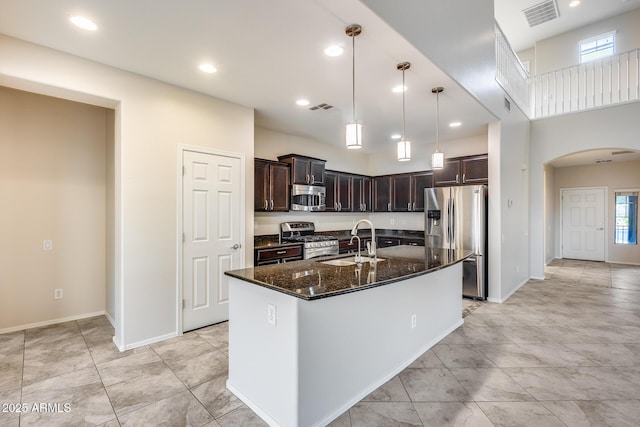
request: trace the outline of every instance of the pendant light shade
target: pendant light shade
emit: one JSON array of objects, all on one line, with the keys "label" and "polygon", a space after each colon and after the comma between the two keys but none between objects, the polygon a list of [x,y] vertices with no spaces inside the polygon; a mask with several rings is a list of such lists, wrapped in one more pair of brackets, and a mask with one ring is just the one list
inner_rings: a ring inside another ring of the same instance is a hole
[{"label": "pendant light shade", "polygon": [[444,87],[436,87],[432,89],[432,93],[436,93],[436,147],[435,151],[432,155],[431,164],[433,169],[443,169],[444,165],[444,153],[439,151],[439,120],[440,122],[439,113],[439,94],[444,91]]},{"label": "pendant light shade", "polygon": [[362,147],[362,125],[357,122],[353,122],[346,125],[346,147],[349,149],[357,149]]},{"label": "pendant light shade", "polygon": [[405,138],[405,93],[406,89],[405,82],[405,71],[410,68],[411,64],[408,62],[402,62],[397,65],[397,69],[402,71],[402,122],[402,136],[400,140],[397,144],[397,161],[407,161],[411,160],[411,142]]},{"label": "pendant light shade", "polygon": [[345,141],[347,149],[358,149],[362,147],[362,124],[356,120],[355,99],[355,37],[360,34],[362,30],[361,26],[357,24],[347,26],[346,33],[352,40],[352,105],[353,121],[346,126],[346,137]]},{"label": "pendant light shade", "polygon": [[440,152],[436,150],[432,155],[432,159],[431,163],[432,165],[432,169],[442,169],[444,166],[444,153]]}]

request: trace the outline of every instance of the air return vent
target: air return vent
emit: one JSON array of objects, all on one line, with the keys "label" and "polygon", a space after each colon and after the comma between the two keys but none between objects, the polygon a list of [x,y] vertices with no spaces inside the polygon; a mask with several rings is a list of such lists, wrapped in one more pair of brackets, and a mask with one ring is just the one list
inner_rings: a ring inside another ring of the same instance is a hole
[{"label": "air return vent", "polygon": [[315,111],[316,110],[329,110],[334,108],[333,106],[325,103],[321,103],[321,104],[316,105],[309,108],[309,110]]},{"label": "air return vent", "polygon": [[504,106],[507,111],[510,111],[511,109],[511,103],[505,96],[504,101]]},{"label": "air return vent", "polygon": [[533,27],[552,20],[557,19],[559,15],[556,2],[555,0],[548,0],[523,10],[523,11],[530,27]]}]

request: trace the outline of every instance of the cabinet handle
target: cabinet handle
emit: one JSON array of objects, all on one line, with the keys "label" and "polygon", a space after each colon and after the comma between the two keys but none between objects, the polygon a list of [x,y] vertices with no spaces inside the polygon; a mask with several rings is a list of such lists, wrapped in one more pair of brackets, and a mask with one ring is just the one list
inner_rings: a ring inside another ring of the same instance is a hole
[{"label": "cabinet handle", "polygon": [[273,198],[270,202],[270,210],[273,210],[274,208],[274,203]]},{"label": "cabinet handle", "polygon": [[306,176],[306,183],[310,183],[310,176],[308,173]]},{"label": "cabinet handle", "polygon": [[366,203],[363,203],[363,211],[366,211],[367,210],[367,206]]},{"label": "cabinet handle", "polygon": [[407,206],[408,211],[411,211],[411,202],[408,202],[408,208]]},{"label": "cabinet handle", "polygon": [[311,176],[311,184],[314,184],[315,182],[315,178],[313,174]]},{"label": "cabinet handle", "polygon": [[342,208],[341,203],[342,202],[338,202],[338,209],[340,212]]},{"label": "cabinet handle", "polygon": [[459,174],[456,174],[456,178],[455,182],[458,183],[459,183]]},{"label": "cabinet handle", "polygon": [[463,174],[462,179],[462,183],[465,183],[466,181],[466,174]]},{"label": "cabinet handle", "polygon": [[288,252],[285,250],[281,250],[283,251],[277,251],[276,254],[279,255],[285,254]]},{"label": "cabinet handle", "polygon": [[412,211],[415,211],[416,207],[414,206],[416,206],[415,202],[413,202]]},{"label": "cabinet handle", "polygon": [[265,208],[264,206],[265,211],[268,210],[268,200],[265,199]]},{"label": "cabinet handle", "polygon": [[391,211],[391,204],[389,201],[388,206],[388,211]]}]

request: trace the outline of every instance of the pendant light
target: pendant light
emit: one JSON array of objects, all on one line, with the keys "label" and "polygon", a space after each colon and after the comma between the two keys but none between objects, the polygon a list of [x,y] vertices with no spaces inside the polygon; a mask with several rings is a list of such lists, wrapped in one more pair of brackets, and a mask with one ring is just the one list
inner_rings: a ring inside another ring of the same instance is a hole
[{"label": "pendant light", "polygon": [[352,40],[352,105],[353,121],[346,126],[346,148],[351,149],[358,149],[362,147],[362,124],[356,120],[355,101],[355,37],[361,33],[362,29],[360,25],[356,24],[351,24],[346,29],[346,33]]},{"label": "pendant light", "polygon": [[407,161],[411,160],[411,142],[405,138],[405,93],[406,89],[405,84],[405,71],[410,68],[411,63],[407,62],[402,62],[397,65],[397,69],[402,71],[402,135],[400,139],[397,144],[397,161]]},{"label": "pendant light", "polygon": [[444,153],[439,151],[439,123],[440,119],[439,114],[439,94],[444,91],[444,87],[434,87],[431,92],[436,94],[436,147],[435,151],[432,155],[432,159],[431,163],[432,165],[432,169],[443,169],[444,165]]}]

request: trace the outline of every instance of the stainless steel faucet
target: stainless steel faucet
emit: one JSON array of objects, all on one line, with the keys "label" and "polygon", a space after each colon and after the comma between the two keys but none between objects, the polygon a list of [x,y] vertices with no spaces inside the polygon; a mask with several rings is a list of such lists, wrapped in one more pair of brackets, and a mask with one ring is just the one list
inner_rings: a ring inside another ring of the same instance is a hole
[{"label": "stainless steel faucet", "polygon": [[356,238],[358,242],[358,250],[357,255],[355,258],[355,259],[356,264],[360,265],[362,263],[361,256],[361,241],[360,237],[356,235],[352,235],[352,236],[349,242],[350,246],[353,242],[353,239]]},{"label": "stainless steel faucet", "polygon": [[367,247],[368,255],[374,260],[372,261],[377,261],[376,248],[376,244],[375,229],[373,225],[368,219],[362,219],[357,221],[351,231],[351,236],[357,236],[358,227],[360,223],[364,222],[370,225],[371,233],[371,242],[367,242]]}]

